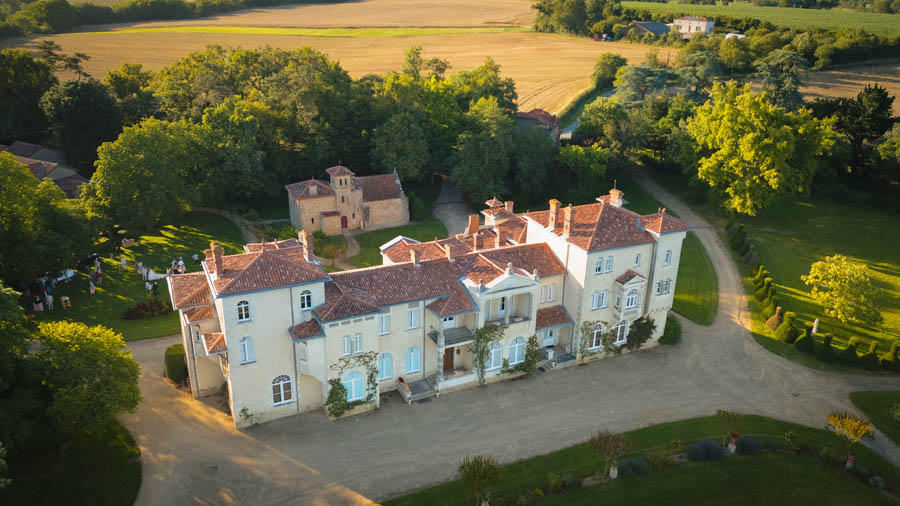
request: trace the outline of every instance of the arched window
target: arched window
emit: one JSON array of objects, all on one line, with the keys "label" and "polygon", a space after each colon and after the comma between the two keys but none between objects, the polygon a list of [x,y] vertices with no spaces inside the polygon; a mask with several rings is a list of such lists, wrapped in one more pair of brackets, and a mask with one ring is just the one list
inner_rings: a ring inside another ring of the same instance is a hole
[{"label": "arched window", "polygon": [[389,379],[392,377],[392,355],[389,353],[384,353],[379,355],[378,370],[379,372],[378,377],[379,381]]},{"label": "arched window", "polygon": [[600,274],[604,272],[604,259],[605,258],[601,257],[597,259],[595,266],[595,274]]},{"label": "arched window", "polygon": [[412,346],[408,351],[406,355],[406,374],[417,372],[420,370],[420,353],[418,347]]},{"label": "arched window", "polygon": [[304,290],[300,295],[300,305],[301,309],[308,309],[312,307],[312,298],[310,290]]},{"label": "arched window", "polygon": [[341,203],[344,203],[345,201],[345,197],[343,196],[341,196]]},{"label": "arched window", "polygon": [[627,340],[627,322],[623,320],[618,323],[615,327],[616,337],[614,344],[619,345],[623,345]]},{"label": "arched window", "polygon": [[637,306],[638,293],[637,290],[632,289],[627,293],[626,300],[626,308],[633,308]]},{"label": "arched window", "polygon": [[358,371],[353,371],[344,376],[342,383],[347,391],[347,401],[353,401],[362,400],[365,396],[362,373]]},{"label": "arched window", "polygon": [[281,375],[272,380],[272,385],[273,403],[276,405],[284,404],[293,401],[292,391],[291,380],[289,376],[285,375]]},{"label": "arched window", "polygon": [[593,350],[602,347],[603,343],[602,342],[604,331],[603,326],[596,326],[593,330],[589,344],[589,349]]},{"label": "arched window", "polygon": [[613,270],[614,258],[613,256],[610,256],[606,258],[605,272],[610,272]]},{"label": "arched window", "polygon": [[502,363],[502,347],[500,343],[495,342],[491,344],[485,364],[485,369],[488,370],[497,369],[501,367]]},{"label": "arched window", "polygon": [[243,337],[239,342],[239,347],[240,363],[245,364],[250,363],[255,361],[253,345],[253,339],[250,337]]},{"label": "arched window", "polygon": [[509,364],[512,365],[518,364],[524,362],[525,358],[525,339],[522,337],[517,337],[512,341],[510,345],[509,358]]},{"label": "arched window", "polygon": [[242,322],[249,321],[250,319],[249,302],[245,300],[237,302],[237,308],[238,322]]}]

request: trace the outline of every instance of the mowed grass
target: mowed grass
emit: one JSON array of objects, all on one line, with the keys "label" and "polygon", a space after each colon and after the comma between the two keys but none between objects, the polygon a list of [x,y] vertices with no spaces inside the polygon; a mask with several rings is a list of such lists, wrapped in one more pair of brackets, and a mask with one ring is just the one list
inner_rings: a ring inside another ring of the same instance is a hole
[{"label": "mowed grass", "polygon": [[688,15],[709,16],[723,15],[738,18],[755,18],[770,22],[777,26],[834,29],[849,29],[862,28],[871,33],[886,35],[900,35],[900,15],[862,12],[845,9],[800,9],[796,8],[755,6],[747,2],[735,2],[728,5],[711,5],[685,4],[674,2],[662,3],[635,1],[622,1],[624,7],[640,9],[655,13],[668,13]]},{"label": "mowed grass", "polygon": [[900,421],[895,421],[890,414],[890,409],[895,405],[900,404],[900,391],[863,391],[850,393],[850,399],[857,408],[861,410],[866,417],[883,433],[895,443],[900,445]]},{"label": "mowed grass", "polygon": [[[158,337],[179,333],[177,311],[166,315],[134,320],[125,320],[120,317],[126,309],[147,299],[144,282],[135,270],[135,261],[139,260],[159,274],[165,274],[173,258],[183,257],[189,272],[199,270],[199,265],[194,264],[192,256],[195,252],[201,256],[212,240],[218,240],[225,249],[226,254],[241,253],[243,243],[240,232],[231,222],[218,216],[206,213],[189,213],[179,224],[163,227],[158,233],[140,236],[140,245],[126,250],[112,258],[107,255],[101,259],[102,284],[98,285],[94,295],[89,294],[89,274],[78,270],[76,277],[68,282],[60,282],[53,292],[55,300],[53,310],[36,313],[35,320],[39,322],[61,320],[75,321],[91,325],[103,325],[121,333],[126,341]],[[169,295],[165,278],[157,281],[159,292],[157,296],[169,305]],[[72,308],[62,309],[61,296],[69,296]],[[120,257],[123,253],[128,259],[128,268],[125,272],[121,268]]]},{"label": "mowed grass", "polygon": [[402,69],[406,49],[411,46],[423,46],[423,56],[445,58],[451,63],[450,73],[479,66],[490,56],[501,66],[501,75],[515,80],[519,109],[542,108],[551,112],[559,112],[575,97],[591,87],[590,74],[598,55],[607,52],[620,54],[633,64],[643,61],[650,46],[620,42],[602,43],[585,38],[532,32],[506,32],[417,35],[394,37],[328,37],[301,35],[270,35],[227,33],[78,33],[60,34],[26,41],[9,39],[0,44],[17,45],[33,50],[40,41],[49,39],[58,43],[68,52],[78,51],[90,55],[91,59],[85,63],[85,70],[99,79],[125,61],[141,63],[146,69],[157,70],[193,52],[202,50],[209,44],[255,48],[267,45],[287,49],[309,46],[327,54],[355,77]]},{"label": "mowed grass", "polygon": [[346,259],[349,264],[359,267],[365,267],[381,265],[382,261],[380,246],[394,238],[401,235],[424,242],[433,240],[435,238],[447,238],[447,231],[442,222],[435,218],[429,218],[420,223],[413,223],[406,225],[367,232],[356,235],[355,239],[360,244],[360,254]]},{"label": "mowed grass", "polygon": [[[644,475],[630,477],[556,496],[551,495],[532,504],[653,504],[706,504],[710,505],[729,504],[749,505],[778,504],[818,505],[823,504],[890,504],[889,499],[876,490],[854,479],[840,469],[826,466],[812,459],[785,453],[766,455],[732,457],[723,462],[690,463]],[[493,496],[501,498],[546,486],[549,473],[569,474],[578,479],[596,473],[601,466],[599,457],[585,442],[565,449],[502,466],[502,479]],[[647,427],[624,433],[631,445],[630,455],[639,455],[654,450],[671,448],[671,440],[677,439],[685,443],[705,439],[721,439],[723,434],[713,417],[703,417]],[[787,431],[793,432],[797,441],[806,444],[814,451],[834,443],[836,436],[826,431],[755,415],[747,415],[739,431],[743,435],[772,438],[781,441]],[[472,503],[458,481],[452,481],[384,502],[385,506],[407,506],[417,505],[450,506]],[[900,481],[900,470],[866,447],[859,445],[854,449],[860,461],[891,484]]]}]

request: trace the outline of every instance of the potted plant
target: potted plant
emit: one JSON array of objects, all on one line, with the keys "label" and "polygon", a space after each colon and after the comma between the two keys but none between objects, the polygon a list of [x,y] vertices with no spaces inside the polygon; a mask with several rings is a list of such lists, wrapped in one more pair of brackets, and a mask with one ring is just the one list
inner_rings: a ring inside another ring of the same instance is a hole
[{"label": "potted plant", "polygon": [[610,479],[616,479],[618,475],[618,465],[617,467],[618,461],[614,460],[610,463],[609,474]]},{"label": "potted plant", "polygon": [[730,456],[736,452],[736,446],[739,436],[737,433],[732,433],[730,436],[730,441],[727,447],[727,452]]}]

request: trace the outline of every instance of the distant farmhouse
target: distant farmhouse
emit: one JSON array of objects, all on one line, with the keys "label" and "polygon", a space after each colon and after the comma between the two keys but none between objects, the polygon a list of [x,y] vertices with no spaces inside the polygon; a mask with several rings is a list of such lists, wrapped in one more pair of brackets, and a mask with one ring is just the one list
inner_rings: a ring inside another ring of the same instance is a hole
[{"label": "distant farmhouse", "polygon": [[631,23],[631,27],[637,34],[642,35],[651,34],[658,37],[667,35],[670,29],[668,25],[660,22],[652,22],[636,21]]},{"label": "distant farmhouse", "polygon": [[560,135],[559,121],[557,115],[552,114],[542,109],[533,109],[527,112],[522,111],[518,111],[515,116],[515,120],[517,125],[521,131],[526,131],[532,128],[541,127],[545,129],[552,140],[557,144],[559,143]]},{"label": "distant farmhouse", "polygon": [[370,229],[401,225],[409,222],[409,206],[397,173],[359,177],[346,167],[339,165],[326,170],[331,182],[313,179],[287,185],[291,223],[297,228],[312,231],[321,231],[328,235],[337,235],[348,229]]},{"label": "distant farmhouse", "polygon": [[0,152],[7,152],[15,156],[18,162],[27,166],[34,177],[39,180],[50,179],[62,189],[68,198],[76,198],[80,193],[80,186],[89,181],[72,170],[60,164],[63,160],[62,154],[58,151],[38,145],[17,141],[8,146],[0,144]]},{"label": "distant farmhouse", "polygon": [[686,16],[673,19],[673,27],[677,28],[681,34],[683,38],[689,38],[697,33],[712,34],[714,27],[714,21],[704,17],[690,16]]}]

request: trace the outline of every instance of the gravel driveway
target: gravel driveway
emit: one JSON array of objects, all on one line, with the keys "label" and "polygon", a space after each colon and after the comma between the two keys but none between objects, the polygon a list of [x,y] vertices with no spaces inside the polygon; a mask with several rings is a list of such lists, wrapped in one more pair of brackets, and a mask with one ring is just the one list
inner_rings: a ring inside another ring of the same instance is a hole
[{"label": "gravel driveway", "polygon": [[[452,479],[459,460],[467,454],[490,453],[504,463],[556,450],[585,440],[590,433],[604,427],[620,431],[712,413],[718,408],[755,413],[821,428],[829,410],[853,410],[847,393],[858,390],[900,389],[900,378],[868,375],[845,375],[811,370],[766,351],[754,341],[746,328],[749,320],[738,272],[715,231],[689,208],[647,179],[638,179],[642,185],[683,218],[693,224],[717,271],[720,292],[719,311],[711,326],[700,326],[684,320],[684,340],[680,346],[656,348],[590,364],[444,395],[430,402],[408,406],[389,397],[377,412],[329,423],[322,413],[307,413],[274,421],[242,432],[233,430],[224,414],[173,390],[161,377],[163,349],[177,337],[129,344],[143,367],[141,386],[145,400],[136,413],[122,418],[135,437],[143,450],[144,478],[137,504],[365,504]],[[871,445],[896,463],[900,461],[900,449],[881,436]]]}]

